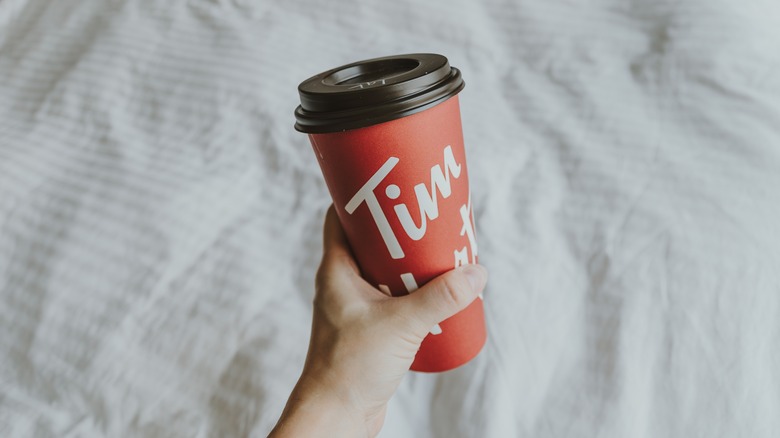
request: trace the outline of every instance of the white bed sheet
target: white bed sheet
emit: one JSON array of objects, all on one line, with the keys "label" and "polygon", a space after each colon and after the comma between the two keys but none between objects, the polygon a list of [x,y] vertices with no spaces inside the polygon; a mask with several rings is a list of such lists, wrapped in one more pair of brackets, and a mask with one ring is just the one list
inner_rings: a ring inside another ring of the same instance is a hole
[{"label": "white bed sheet", "polygon": [[329,199],[305,136],[292,130],[297,82],[321,70],[362,58],[409,52],[442,52],[462,71],[467,83],[461,101],[482,261],[492,273],[485,301],[490,337],[484,352],[467,366],[441,375],[410,374],[391,403],[383,437],[780,437],[780,143],[780,3],[723,0],[411,2],[219,1],[61,1],[3,0],[0,11],[0,435],[10,437],[263,436],[271,429],[301,368],[307,344],[313,277],[320,250],[320,225]]}]

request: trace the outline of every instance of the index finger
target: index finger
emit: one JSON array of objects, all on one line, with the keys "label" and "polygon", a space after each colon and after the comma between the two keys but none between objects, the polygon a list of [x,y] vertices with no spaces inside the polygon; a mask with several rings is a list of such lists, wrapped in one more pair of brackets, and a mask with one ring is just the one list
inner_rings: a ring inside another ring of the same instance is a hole
[{"label": "index finger", "polygon": [[346,236],[334,206],[332,204],[326,214],[323,233],[323,256],[322,265],[328,270],[335,270],[347,272],[352,271],[359,275],[359,270],[353,255]]}]

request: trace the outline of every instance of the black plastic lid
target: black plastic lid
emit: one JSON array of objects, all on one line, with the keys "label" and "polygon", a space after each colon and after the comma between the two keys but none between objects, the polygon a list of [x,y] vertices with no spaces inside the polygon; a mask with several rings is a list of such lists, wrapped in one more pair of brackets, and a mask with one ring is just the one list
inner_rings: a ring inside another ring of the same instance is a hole
[{"label": "black plastic lid", "polygon": [[436,54],[408,54],[371,59],[348,64],[322,73],[303,81],[298,87],[301,103],[295,110],[296,123],[295,128],[299,131],[307,133],[322,133],[342,131],[364,127],[396,119],[416,113],[435,105],[460,92],[465,87],[459,70],[450,66],[446,57]]}]

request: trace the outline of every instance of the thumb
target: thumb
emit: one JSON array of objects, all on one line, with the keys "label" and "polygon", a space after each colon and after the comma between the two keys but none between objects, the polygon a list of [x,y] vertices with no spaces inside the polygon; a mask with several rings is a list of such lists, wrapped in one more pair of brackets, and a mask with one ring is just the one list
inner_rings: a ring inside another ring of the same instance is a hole
[{"label": "thumb", "polygon": [[487,279],[487,270],[480,265],[468,264],[434,278],[416,291],[404,297],[395,298],[403,308],[401,311],[405,312],[420,322],[426,332],[433,326],[450,317],[467,307],[484,289]]}]

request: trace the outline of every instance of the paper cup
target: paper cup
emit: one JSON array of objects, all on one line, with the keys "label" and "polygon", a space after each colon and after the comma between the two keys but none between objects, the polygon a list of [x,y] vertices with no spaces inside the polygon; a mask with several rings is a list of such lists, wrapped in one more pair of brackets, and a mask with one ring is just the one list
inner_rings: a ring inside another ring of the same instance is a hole
[{"label": "paper cup", "polygon": [[[308,134],[337,212],[364,278],[377,288],[393,296],[411,293],[431,279],[463,264],[476,263],[478,253],[457,93],[464,87],[459,71],[450,67],[445,56],[429,54],[415,54],[374,59],[346,65],[310,78],[299,86],[301,105],[296,111],[296,129]],[[466,363],[478,354],[487,339],[481,296],[464,310],[433,327],[423,342],[411,367],[414,371],[433,372],[446,371]]]}]

